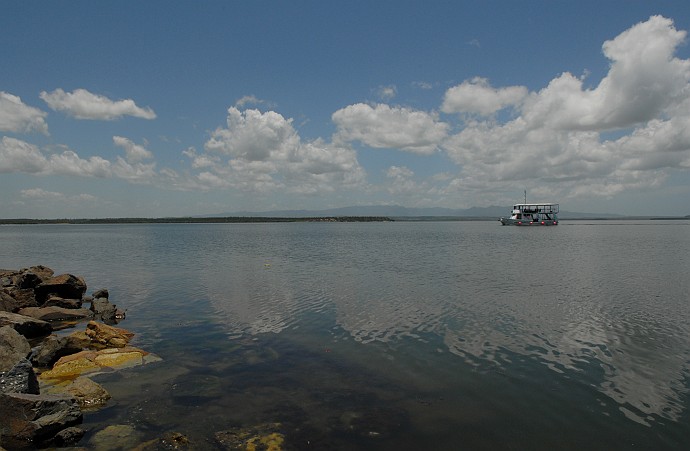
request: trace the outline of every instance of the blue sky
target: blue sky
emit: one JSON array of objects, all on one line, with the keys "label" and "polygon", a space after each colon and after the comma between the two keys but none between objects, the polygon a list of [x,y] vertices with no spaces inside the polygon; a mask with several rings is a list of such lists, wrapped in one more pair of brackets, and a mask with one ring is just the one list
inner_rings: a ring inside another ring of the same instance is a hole
[{"label": "blue sky", "polygon": [[175,216],[282,209],[317,209],[359,205],[439,206],[453,208],[513,204],[527,191],[530,200],[561,202],[562,210],[657,215],[690,214],[690,5],[683,1],[318,1],[86,2],[3,2],[0,41],[3,49],[0,76],[0,218]]}]

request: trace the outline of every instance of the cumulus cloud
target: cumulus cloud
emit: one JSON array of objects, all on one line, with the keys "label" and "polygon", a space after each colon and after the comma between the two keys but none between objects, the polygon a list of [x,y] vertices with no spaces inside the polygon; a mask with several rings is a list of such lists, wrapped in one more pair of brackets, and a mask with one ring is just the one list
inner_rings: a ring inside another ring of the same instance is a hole
[{"label": "cumulus cloud", "polygon": [[35,131],[48,135],[48,127],[44,119],[47,113],[23,103],[20,97],[8,93],[0,90],[0,131],[20,133]]},{"label": "cumulus cloud", "polygon": [[132,162],[138,162],[149,159],[153,158],[153,154],[142,146],[136,144],[127,138],[119,136],[113,136],[113,141],[116,146],[121,147],[125,150],[126,156],[127,161]]},{"label": "cumulus cloud", "polygon": [[490,115],[509,106],[518,106],[527,95],[528,89],[522,86],[514,86],[497,89],[491,87],[487,79],[476,77],[471,80],[466,81],[459,85],[449,89],[445,94],[441,110],[446,113],[463,113],[478,114],[484,116]]},{"label": "cumulus cloud", "polygon": [[321,139],[304,142],[292,125],[292,119],[287,119],[275,111],[262,112],[255,109],[242,110],[230,106],[225,127],[220,127],[213,132],[204,146],[204,153],[198,153],[193,147],[183,152],[192,162],[192,168],[203,169],[195,178],[200,186],[233,188],[263,192],[280,189],[301,193],[315,193],[334,190],[338,187],[352,187],[362,183],[365,174],[357,160],[356,152],[348,146],[325,142]]},{"label": "cumulus cloud", "polygon": [[[609,72],[594,89],[584,89],[583,80],[568,73],[561,74],[540,91],[527,93],[526,87],[492,88],[485,79],[473,79],[448,90],[444,99],[443,111],[473,113],[481,115],[466,124],[463,130],[443,142],[443,149],[462,168],[459,176],[449,184],[449,190],[474,190],[515,191],[515,182],[547,197],[610,196],[626,190],[659,185],[670,168],[690,168],[690,61],[674,57],[677,47],[685,40],[686,32],[676,30],[671,20],[654,15],[648,21],[638,24],[603,44],[603,53],[611,61]],[[496,118],[480,119],[509,105],[515,107],[515,118],[500,123]],[[616,138],[606,139],[605,131],[622,131]]]},{"label": "cumulus cloud", "polygon": [[385,101],[388,101],[394,98],[397,94],[397,89],[395,85],[389,85],[387,86],[380,86],[377,91],[379,98],[380,98]]},{"label": "cumulus cloud", "polygon": [[46,102],[50,108],[56,111],[62,111],[69,115],[79,119],[102,120],[113,120],[118,119],[124,116],[131,116],[144,119],[155,119],[157,114],[150,108],[142,108],[136,105],[133,100],[127,99],[114,101],[104,96],[100,95],[94,94],[84,89],[77,89],[70,93],[64,91],[59,88],[51,92],[42,91],[39,97]]},{"label": "cumulus cloud", "polygon": [[3,137],[0,141],[0,173],[23,173],[44,176],[56,175],[60,176],[110,178],[114,177],[124,179],[134,183],[154,183],[158,178],[155,169],[155,163],[129,162],[119,156],[115,161],[110,161],[98,156],[83,158],[73,151],[68,149],[58,153],[52,153],[44,152],[35,145],[10,137]]},{"label": "cumulus cloud", "polygon": [[367,104],[359,103],[348,106],[333,113],[332,119],[338,128],[336,135],[336,139],[346,142],[351,141],[358,141],[375,148],[388,148],[426,155],[434,153],[442,141],[446,138],[449,128],[448,124],[441,122],[435,114],[410,109],[402,107],[393,107],[383,104],[372,106]]}]

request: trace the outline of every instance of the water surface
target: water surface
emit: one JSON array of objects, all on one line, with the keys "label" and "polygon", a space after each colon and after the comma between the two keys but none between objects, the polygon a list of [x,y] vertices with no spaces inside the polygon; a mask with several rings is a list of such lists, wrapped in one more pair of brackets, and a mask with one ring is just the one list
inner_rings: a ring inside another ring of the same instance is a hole
[{"label": "water surface", "polygon": [[110,423],[132,424],[145,440],[173,430],[185,434],[202,449],[214,449],[213,433],[235,427],[280,421],[291,449],[678,449],[690,446],[689,389],[690,331],[690,221],[573,221],[546,228],[501,227],[497,222],[446,222],[0,226],[0,267],[17,268],[40,264],[85,277],[90,290],[109,288],[112,302],[128,311],[122,326],[137,333],[134,344],[162,356],[163,363],[98,377],[115,398],[104,410],[86,415],[84,426],[92,434]]}]

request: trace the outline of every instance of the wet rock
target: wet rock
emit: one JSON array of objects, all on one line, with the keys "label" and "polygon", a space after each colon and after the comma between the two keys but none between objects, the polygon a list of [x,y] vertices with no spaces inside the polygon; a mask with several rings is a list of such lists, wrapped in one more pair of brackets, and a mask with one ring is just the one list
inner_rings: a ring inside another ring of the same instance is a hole
[{"label": "wet rock", "polygon": [[56,335],[51,335],[43,340],[41,344],[35,349],[32,355],[31,360],[34,365],[41,368],[48,368],[53,366],[53,365],[59,358],[82,351],[85,347],[67,337],[58,338]]},{"label": "wet rock", "polygon": [[28,357],[31,352],[31,347],[26,339],[13,328],[9,326],[0,327],[0,372],[8,371],[14,367],[20,360]]},{"label": "wet rock", "polygon": [[0,394],[0,441],[11,449],[40,445],[50,443],[60,431],[78,424],[82,421],[82,413],[75,399],[70,397],[45,394],[41,395],[16,393]]},{"label": "wet rock", "polygon": [[279,451],[283,449],[285,438],[284,434],[280,432],[282,424],[278,423],[268,423],[246,428],[235,428],[225,431],[217,432],[215,435],[216,440],[224,450],[262,450]]},{"label": "wet rock", "polygon": [[20,334],[28,338],[35,338],[49,335],[52,331],[52,326],[47,322],[15,313],[5,312],[0,312],[0,327],[8,325],[14,328]]},{"label": "wet rock", "polygon": [[112,396],[99,384],[87,377],[78,377],[65,383],[44,387],[43,393],[68,395],[75,398],[82,409],[96,409],[104,406]]},{"label": "wet rock", "polygon": [[83,303],[81,299],[65,299],[60,297],[54,296],[50,296],[42,306],[43,307],[50,307],[54,306],[69,309],[77,309],[81,308]]},{"label": "wet rock", "polygon": [[108,371],[136,366],[145,364],[160,360],[160,358],[154,355],[140,349],[132,347],[125,347],[123,348],[111,348],[98,351],[82,351],[78,353],[60,358],[55,364],[51,370],[41,373],[40,379],[48,383],[55,382],[59,382],[66,379],[74,379],[80,375]]},{"label": "wet rock", "polygon": [[90,321],[88,324],[85,332],[87,337],[94,343],[109,347],[122,347],[126,346],[134,335],[133,333],[123,329],[111,326],[94,321]]},{"label": "wet rock", "polygon": [[95,449],[99,451],[109,451],[132,450],[140,443],[142,437],[141,433],[135,430],[135,428],[129,425],[110,425],[104,429],[95,433],[93,437],[89,440],[89,444]]},{"label": "wet rock", "polygon": [[47,279],[35,287],[36,301],[40,304],[46,301],[51,294],[64,298],[71,299],[81,299],[86,289],[86,284],[82,278],[69,274],[64,274]]},{"label": "wet rock", "polygon": [[93,311],[95,318],[100,319],[107,324],[115,324],[116,320],[116,314],[117,310],[115,305],[110,303],[108,299],[104,297],[96,297],[92,300],[90,309]]},{"label": "wet rock", "polygon": [[185,435],[178,432],[168,432],[163,437],[145,442],[133,449],[133,451],[157,451],[170,450],[195,449],[197,448],[190,446],[190,441]]},{"label": "wet rock", "polygon": [[87,319],[92,317],[92,312],[87,309],[79,308],[75,309],[69,308],[65,308],[54,306],[47,307],[30,307],[24,308],[18,311],[19,314],[45,321],[79,320]]},{"label": "wet rock", "polygon": [[77,427],[68,427],[58,432],[52,440],[52,444],[61,447],[67,447],[76,445],[83,437],[87,431]]},{"label": "wet rock", "polygon": [[39,386],[36,375],[30,362],[25,359],[21,359],[8,371],[0,372],[0,393],[20,393],[39,394]]}]

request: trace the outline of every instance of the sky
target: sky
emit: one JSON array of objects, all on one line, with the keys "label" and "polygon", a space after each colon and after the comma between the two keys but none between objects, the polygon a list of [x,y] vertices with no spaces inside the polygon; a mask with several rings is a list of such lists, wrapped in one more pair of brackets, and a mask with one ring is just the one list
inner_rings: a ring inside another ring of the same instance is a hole
[{"label": "sky", "polygon": [[360,205],[457,208],[507,206],[523,200],[560,203],[561,210],[636,215],[690,215],[690,2],[680,0],[486,1],[329,0],[307,1],[18,1],[0,0],[0,218],[77,218],[182,216],[291,209],[315,210]]}]

